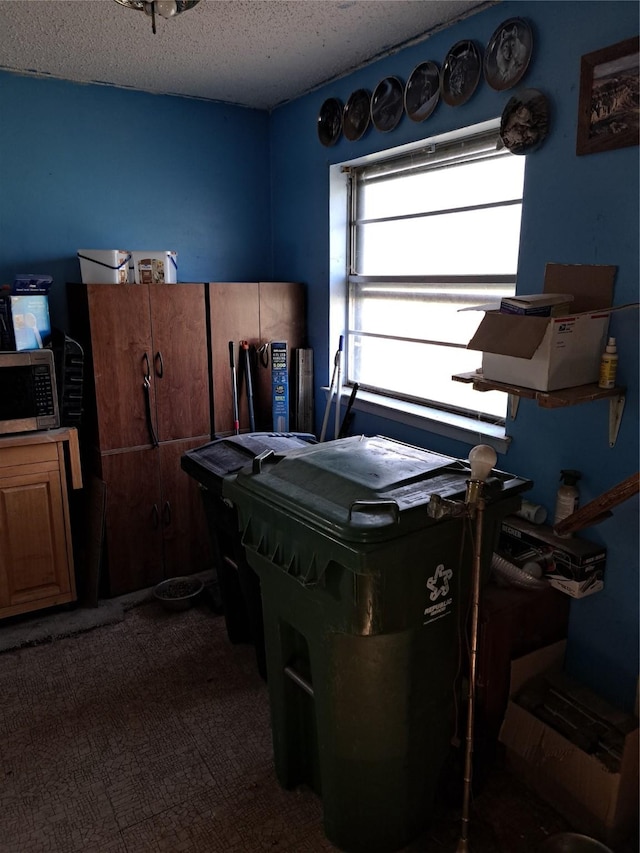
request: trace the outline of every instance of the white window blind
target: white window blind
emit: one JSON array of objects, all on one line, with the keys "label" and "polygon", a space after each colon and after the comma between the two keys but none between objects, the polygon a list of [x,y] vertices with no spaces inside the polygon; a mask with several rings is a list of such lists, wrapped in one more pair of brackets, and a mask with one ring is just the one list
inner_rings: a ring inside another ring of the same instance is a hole
[{"label": "white window blind", "polygon": [[465,349],[482,317],[482,312],[459,310],[515,293],[524,179],[524,160],[500,147],[498,130],[426,145],[419,151],[348,168],[348,294],[346,382],[359,384],[362,389],[500,423],[506,412],[506,395],[499,392],[479,393],[451,378],[452,374],[471,371],[479,367],[482,354]]}]

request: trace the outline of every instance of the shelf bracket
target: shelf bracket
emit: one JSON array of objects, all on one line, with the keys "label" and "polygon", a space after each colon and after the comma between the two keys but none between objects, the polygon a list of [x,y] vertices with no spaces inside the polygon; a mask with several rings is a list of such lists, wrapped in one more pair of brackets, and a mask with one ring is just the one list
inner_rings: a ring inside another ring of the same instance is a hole
[{"label": "shelf bracket", "polygon": [[609,409],[609,447],[615,447],[626,399],[624,394],[610,398]]},{"label": "shelf bracket", "polygon": [[508,394],[508,401],[510,416],[512,420],[516,419],[518,409],[520,400],[519,396],[512,394]]}]

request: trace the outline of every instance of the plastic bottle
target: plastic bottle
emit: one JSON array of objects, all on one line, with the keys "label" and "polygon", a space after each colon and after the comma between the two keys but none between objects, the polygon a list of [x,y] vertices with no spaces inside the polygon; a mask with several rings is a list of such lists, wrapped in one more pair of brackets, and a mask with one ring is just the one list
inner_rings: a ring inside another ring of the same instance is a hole
[{"label": "plastic bottle", "polygon": [[[562,469],[560,478],[562,483],[557,492],[554,521],[554,526],[577,510],[579,501],[579,492],[576,485],[581,476],[581,472],[571,469]],[[572,534],[567,534],[562,538],[569,538]]]},{"label": "plastic bottle", "polygon": [[599,380],[598,384],[600,388],[607,389],[611,389],[615,387],[616,374],[618,362],[617,346],[615,337],[610,337],[600,362]]}]

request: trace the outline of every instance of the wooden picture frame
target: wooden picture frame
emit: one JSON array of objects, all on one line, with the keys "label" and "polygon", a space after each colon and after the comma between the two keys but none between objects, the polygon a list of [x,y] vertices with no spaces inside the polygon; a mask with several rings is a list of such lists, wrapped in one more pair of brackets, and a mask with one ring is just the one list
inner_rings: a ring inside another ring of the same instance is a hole
[{"label": "wooden picture frame", "polygon": [[640,128],[639,111],[640,78],[639,73],[639,37],[636,36],[600,50],[582,56],[576,147],[577,155],[590,154],[638,145]]}]

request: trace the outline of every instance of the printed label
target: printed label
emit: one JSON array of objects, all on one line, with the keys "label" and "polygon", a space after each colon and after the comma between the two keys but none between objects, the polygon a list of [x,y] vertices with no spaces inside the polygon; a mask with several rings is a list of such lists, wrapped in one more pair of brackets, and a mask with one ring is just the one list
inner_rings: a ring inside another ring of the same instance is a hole
[{"label": "printed label", "polygon": [[424,610],[423,614],[424,618],[423,624],[425,625],[437,620],[448,614],[451,610],[453,602],[453,598],[450,594],[450,584],[453,574],[452,570],[445,568],[444,564],[439,564],[432,575],[428,579],[426,583],[427,593],[427,605]]}]

